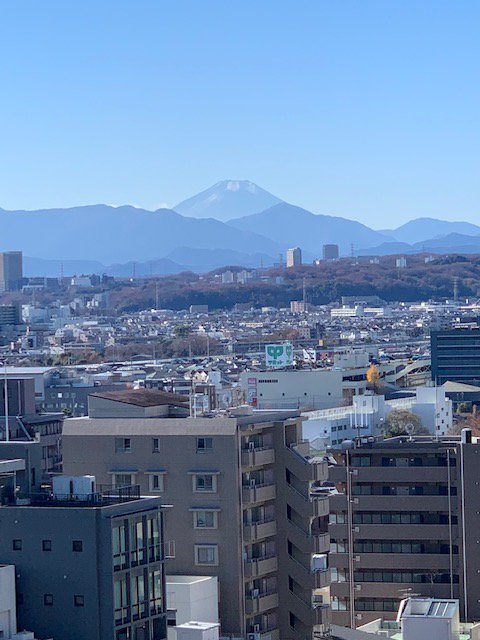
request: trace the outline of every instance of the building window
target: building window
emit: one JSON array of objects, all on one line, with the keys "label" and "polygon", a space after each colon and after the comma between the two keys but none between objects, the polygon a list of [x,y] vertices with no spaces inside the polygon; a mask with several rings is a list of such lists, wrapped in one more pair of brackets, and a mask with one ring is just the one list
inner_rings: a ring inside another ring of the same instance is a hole
[{"label": "building window", "polygon": [[20,539],[14,539],[12,545],[13,550],[16,551],[21,551],[22,549],[22,540]]},{"label": "building window", "polygon": [[46,606],[53,606],[53,594],[44,594],[43,598],[45,607]]},{"label": "building window", "polygon": [[160,451],[160,439],[158,438],[153,438],[152,441],[152,452],[155,453],[159,453]]},{"label": "building window", "polygon": [[115,488],[122,487],[127,487],[133,485],[133,474],[127,473],[116,473],[112,475]]},{"label": "building window", "polygon": [[75,552],[83,552],[83,541],[81,540],[73,540],[72,543],[72,551]]},{"label": "building window", "polygon": [[194,522],[194,528],[211,529],[217,529],[218,525],[217,520],[217,512],[212,510],[196,510],[193,512]]},{"label": "building window", "polygon": [[193,488],[194,492],[216,492],[217,488],[216,475],[210,474],[204,473],[206,474],[195,474],[193,477]]},{"label": "building window", "polygon": [[84,605],[84,596],[82,595],[74,595],[74,606],[77,607],[83,607]]},{"label": "building window", "polygon": [[197,443],[196,447],[197,453],[203,453],[207,452],[212,451],[213,447],[213,439],[210,437],[200,437],[198,438],[197,439]]},{"label": "building window", "polygon": [[51,551],[52,549],[52,541],[50,540],[42,540],[42,550],[45,551]]},{"label": "building window", "polygon": [[206,544],[204,545],[195,545],[195,565],[201,565],[214,566],[218,565],[218,549],[217,545],[211,544]]},{"label": "building window", "polygon": [[157,474],[151,473],[153,474],[149,474],[149,488],[151,492],[156,492],[160,493],[164,491],[164,474]]},{"label": "building window", "polygon": [[129,438],[115,438],[115,451],[118,453],[132,452],[131,439]]}]

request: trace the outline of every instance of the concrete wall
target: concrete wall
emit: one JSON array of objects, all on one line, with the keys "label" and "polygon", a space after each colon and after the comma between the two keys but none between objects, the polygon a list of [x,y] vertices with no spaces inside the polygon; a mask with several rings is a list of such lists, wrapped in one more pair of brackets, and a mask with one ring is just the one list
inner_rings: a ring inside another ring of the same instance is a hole
[{"label": "concrete wall", "polygon": [[292,408],[309,409],[334,407],[341,404],[343,396],[343,374],[341,370],[307,370],[277,371],[273,370],[260,372],[252,371],[242,372],[240,378],[242,389],[246,392],[253,388],[251,380],[256,380],[256,395],[258,408],[272,409],[276,408],[285,409]]}]

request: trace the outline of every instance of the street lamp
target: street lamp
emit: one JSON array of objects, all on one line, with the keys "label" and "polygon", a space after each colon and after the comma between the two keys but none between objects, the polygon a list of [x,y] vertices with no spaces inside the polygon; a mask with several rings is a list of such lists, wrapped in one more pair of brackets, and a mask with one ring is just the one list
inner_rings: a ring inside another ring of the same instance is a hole
[{"label": "street lamp", "polygon": [[4,391],[5,413],[5,442],[9,442],[9,418],[8,395],[7,366],[7,362],[5,359],[3,363],[4,367]]}]

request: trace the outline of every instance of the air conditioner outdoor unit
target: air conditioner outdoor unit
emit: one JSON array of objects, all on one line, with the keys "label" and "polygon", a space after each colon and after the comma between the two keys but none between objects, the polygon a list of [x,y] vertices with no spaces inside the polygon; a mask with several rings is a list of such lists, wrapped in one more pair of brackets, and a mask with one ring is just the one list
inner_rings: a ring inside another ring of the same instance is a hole
[{"label": "air conditioner outdoor unit", "polygon": [[358,555],[354,557],[354,561],[356,562],[360,562],[360,555],[359,557]]},{"label": "air conditioner outdoor unit", "polygon": [[355,585],[355,590],[357,591],[361,591],[362,589],[362,585],[358,584]]},{"label": "air conditioner outdoor unit", "polygon": [[254,632],[257,634],[261,633],[260,632],[260,624],[255,624],[253,628],[254,628]]},{"label": "air conditioner outdoor unit", "polygon": [[261,634],[259,633],[247,633],[247,640],[260,640],[261,636]]},{"label": "air conditioner outdoor unit", "polygon": [[363,617],[362,614],[358,613],[356,614],[355,615],[355,619],[358,620],[362,620]]},{"label": "air conditioner outdoor unit", "polygon": [[357,526],[353,528],[353,532],[355,533],[359,533],[360,532],[360,528]]}]

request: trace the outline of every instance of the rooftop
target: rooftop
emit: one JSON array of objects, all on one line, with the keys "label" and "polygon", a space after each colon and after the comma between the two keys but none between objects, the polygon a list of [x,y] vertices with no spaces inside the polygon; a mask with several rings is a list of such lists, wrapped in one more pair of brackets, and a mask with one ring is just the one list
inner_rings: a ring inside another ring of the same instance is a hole
[{"label": "rooftop", "polygon": [[165,405],[171,405],[184,407],[188,405],[188,399],[183,395],[157,390],[151,389],[137,389],[135,390],[128,389],[124,390],[97,392],[90,394],[93,397],[105,399],[127,404],[143,407],[151,407]]}]

